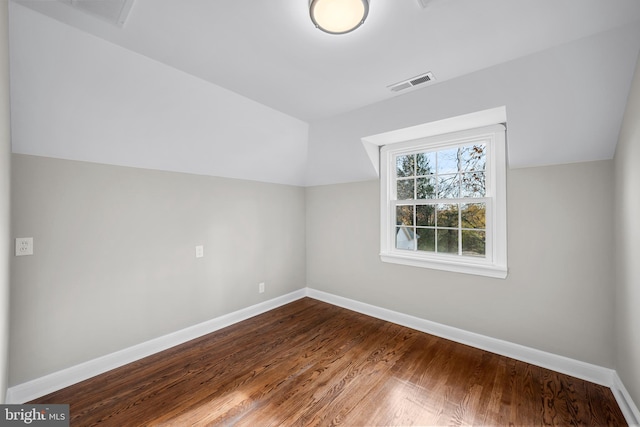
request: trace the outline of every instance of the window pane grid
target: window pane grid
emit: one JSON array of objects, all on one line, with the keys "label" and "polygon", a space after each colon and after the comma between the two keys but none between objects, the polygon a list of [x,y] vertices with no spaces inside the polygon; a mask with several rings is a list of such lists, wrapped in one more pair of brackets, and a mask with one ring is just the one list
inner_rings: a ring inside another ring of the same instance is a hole
[{"label": "window pane grid", "polygon": [[[447,212],[443,218],[443,213],[438,214],[437,205],[422,205],[404,204],[396,206],[396,224],[395,233],[396,249],[453,254],[465,256],[486,256],[486,203],[475,203],[471,205],[452,203],[440,212]],[[475,210],[474,215],[478,222],[474,227],[464,226],[463,219],[468,213],[471,207]],[[435,213],[435,221],[431,218],[421,218],[418,211],[420,206],[432,208],[431,214]]]},{"label": "window pane grid", "polygon": [[485,256],[486,250],[486,157],[487,146],[483,141],[470,144],[450,147],[438,150],[395,155],[396,172],[393,176],[395,195],[391,200],[395,218],[395,249],[450,254],[461,256]]},{"label": "window pane grid", "polygon": [[437,198],[442,199],[453,199],[469,197],[486,197],[486,164],[487,149],[486,144],[482,142],[450,148],[438,151],[429,151],[407,154],[396,155],[396,168],[395,179],[396,199],[400,200]]},{"label": "window pane grid", "polygon": [[[433,136],[427,136],[390,143],[381,148],[381,195],[381,259],[386,262],[487,276],[504,278],[507,274],[506,253],[506,185],[505,126],[498,124],[480,128]],[[401,205],[403,210],[396,211]]]}]

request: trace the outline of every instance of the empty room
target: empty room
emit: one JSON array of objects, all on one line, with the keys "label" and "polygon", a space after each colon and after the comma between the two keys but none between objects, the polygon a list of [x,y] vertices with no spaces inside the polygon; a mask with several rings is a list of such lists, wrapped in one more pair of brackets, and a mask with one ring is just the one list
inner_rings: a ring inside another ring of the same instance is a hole
[{"label": "empty room", "polygon": [[0,342],[0,425],[143,426],[367,426],[640,425],[640,167],[634,163],[640,156],[640,1],[627,0],[0,0]]}]

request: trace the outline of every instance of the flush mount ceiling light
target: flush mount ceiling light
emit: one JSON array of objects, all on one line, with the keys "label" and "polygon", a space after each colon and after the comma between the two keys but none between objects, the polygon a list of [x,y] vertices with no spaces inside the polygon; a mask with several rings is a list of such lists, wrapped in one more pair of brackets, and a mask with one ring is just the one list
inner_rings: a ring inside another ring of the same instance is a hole
[{"label": "flush mount ceiling light", "polygon": [[332,34],[342,34],[347,33],[356,29],[364,22],[368,14],[369,6],[368,0],[310,0],[309,6],[311,19],[316,27],[325,32]]}]

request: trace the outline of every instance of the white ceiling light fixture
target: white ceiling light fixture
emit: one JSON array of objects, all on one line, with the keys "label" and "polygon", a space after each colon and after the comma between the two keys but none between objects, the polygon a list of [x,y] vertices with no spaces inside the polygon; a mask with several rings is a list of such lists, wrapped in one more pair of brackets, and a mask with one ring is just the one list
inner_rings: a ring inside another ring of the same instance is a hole
[{"label": "white ceiling light fixture", "polygon": [[362,25],[367,17],[369,8],[369,0],[310,0],[309,8],[311,20],[318,29],[330,34],[344,34],[352,31]]}]

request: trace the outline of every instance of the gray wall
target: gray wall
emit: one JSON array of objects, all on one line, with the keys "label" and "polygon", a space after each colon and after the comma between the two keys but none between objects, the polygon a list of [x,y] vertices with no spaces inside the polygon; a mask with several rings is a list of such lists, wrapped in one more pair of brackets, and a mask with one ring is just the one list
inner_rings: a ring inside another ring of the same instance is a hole
[{"label": "gray wall", "polygon": [[[305,189],[300,187],[106,165],[13,154],[13,177],[12,220],[14,237],[33,237],[35,255],[12,258],[12,270],[10,366],[9,385],[15,385],[293,291],[305,287]],[[204,258],[195,259],[195,245],[204,245]],[[266,293],[259,294],[257,284],[266,281]]]},{"label": "gray wall", "polygon": [[640,168],[637,163],[640,156],[640,59],[639,59],[615,156],[615,175],[616,241],[615,254],[617,279],[616,298],[616,370],[636,404],[640,404],[640,232]]},{"label": "gray wall", "polygon": [[0,385],[0,402],[4,402],[7,380],[7,348],[9,333],[9,271],[10,249],[10,176],[11,151],[10,132],[9,83],[8,38],[8,4],[7,0],[0,0],[0,7],[0,243]]},{"label": "gray wall", "polygon": [[307,189],[307,285],[313,288],[433,321],[606,367],[613,367],[613,259],[613,224],[609,217],[612,204],[613,161],[600,161],[547,167],[508,170],[508,242],[509,276],[504,280],[382,263],[379,258],[379,183],[374,181],[311,187]]},{"label": "gray wall", "polygon": [[[374,170],[359,140],[364,136],[503,105],[507,105],[511,156],[521,166],[543,163],[543,153],[554,153],[556,162],[576,159],[567,141],[580,142],[579,159],[607,158],[612,154],[595,152],[603,139],[613,147],[624,105],[605,102],[627,92],[639,27],[634,25],[580,40],[338,116],[310,124],[308,184],[334,184],[306,188],[94,164],[20,155],[13,155],[13,237],[35,237],[34,257],[10,257],[8,245],[0,246],[0,307],[6,307],[8,258],[12,271],[10,366],[9,385],[15,385],[142,342],[300,288],[307,286],[460,328],[616,369],[636,400],[640,401],[640,319],[634,309],[640,302],[636,217],[640,217],[637,184],[640,178],[631,161],[638,156],[639,78],[634,85],[615,162],[617,221],[608,220],[614,199],[614,162],[608,161],[509,170],[509,278],[501,280],[387,264],[379,262],[378,181],[335,184],[374,178]],[[0,241],[8,242],[9,155],[8,134],[0,134]],[[0,67],[0,128],[8,133],[7,78],[6,64]],[[7,338],[5,316],[0,321],[0,398],[4,394],[3,343]],[[0,34],[0,58],[6,63],[6,37]],[[194,245],[205,245],[205,258],[194,258]],[[593,75],[608,76],[608,85],[593,85]],[[614,317],[614,266],[617,271],[617,310]],[[257,283],[267,281],[267,293],[257,294]],[[2,20],[6,20],[6,0],[0,0]],[[87,139],[77,138],[69,141],[82,147]],[[580,124],[595,123],[596,133]],[[100,145],[109,153],[113,147]],[[614,243],[614,222],[618,238]]]}]

